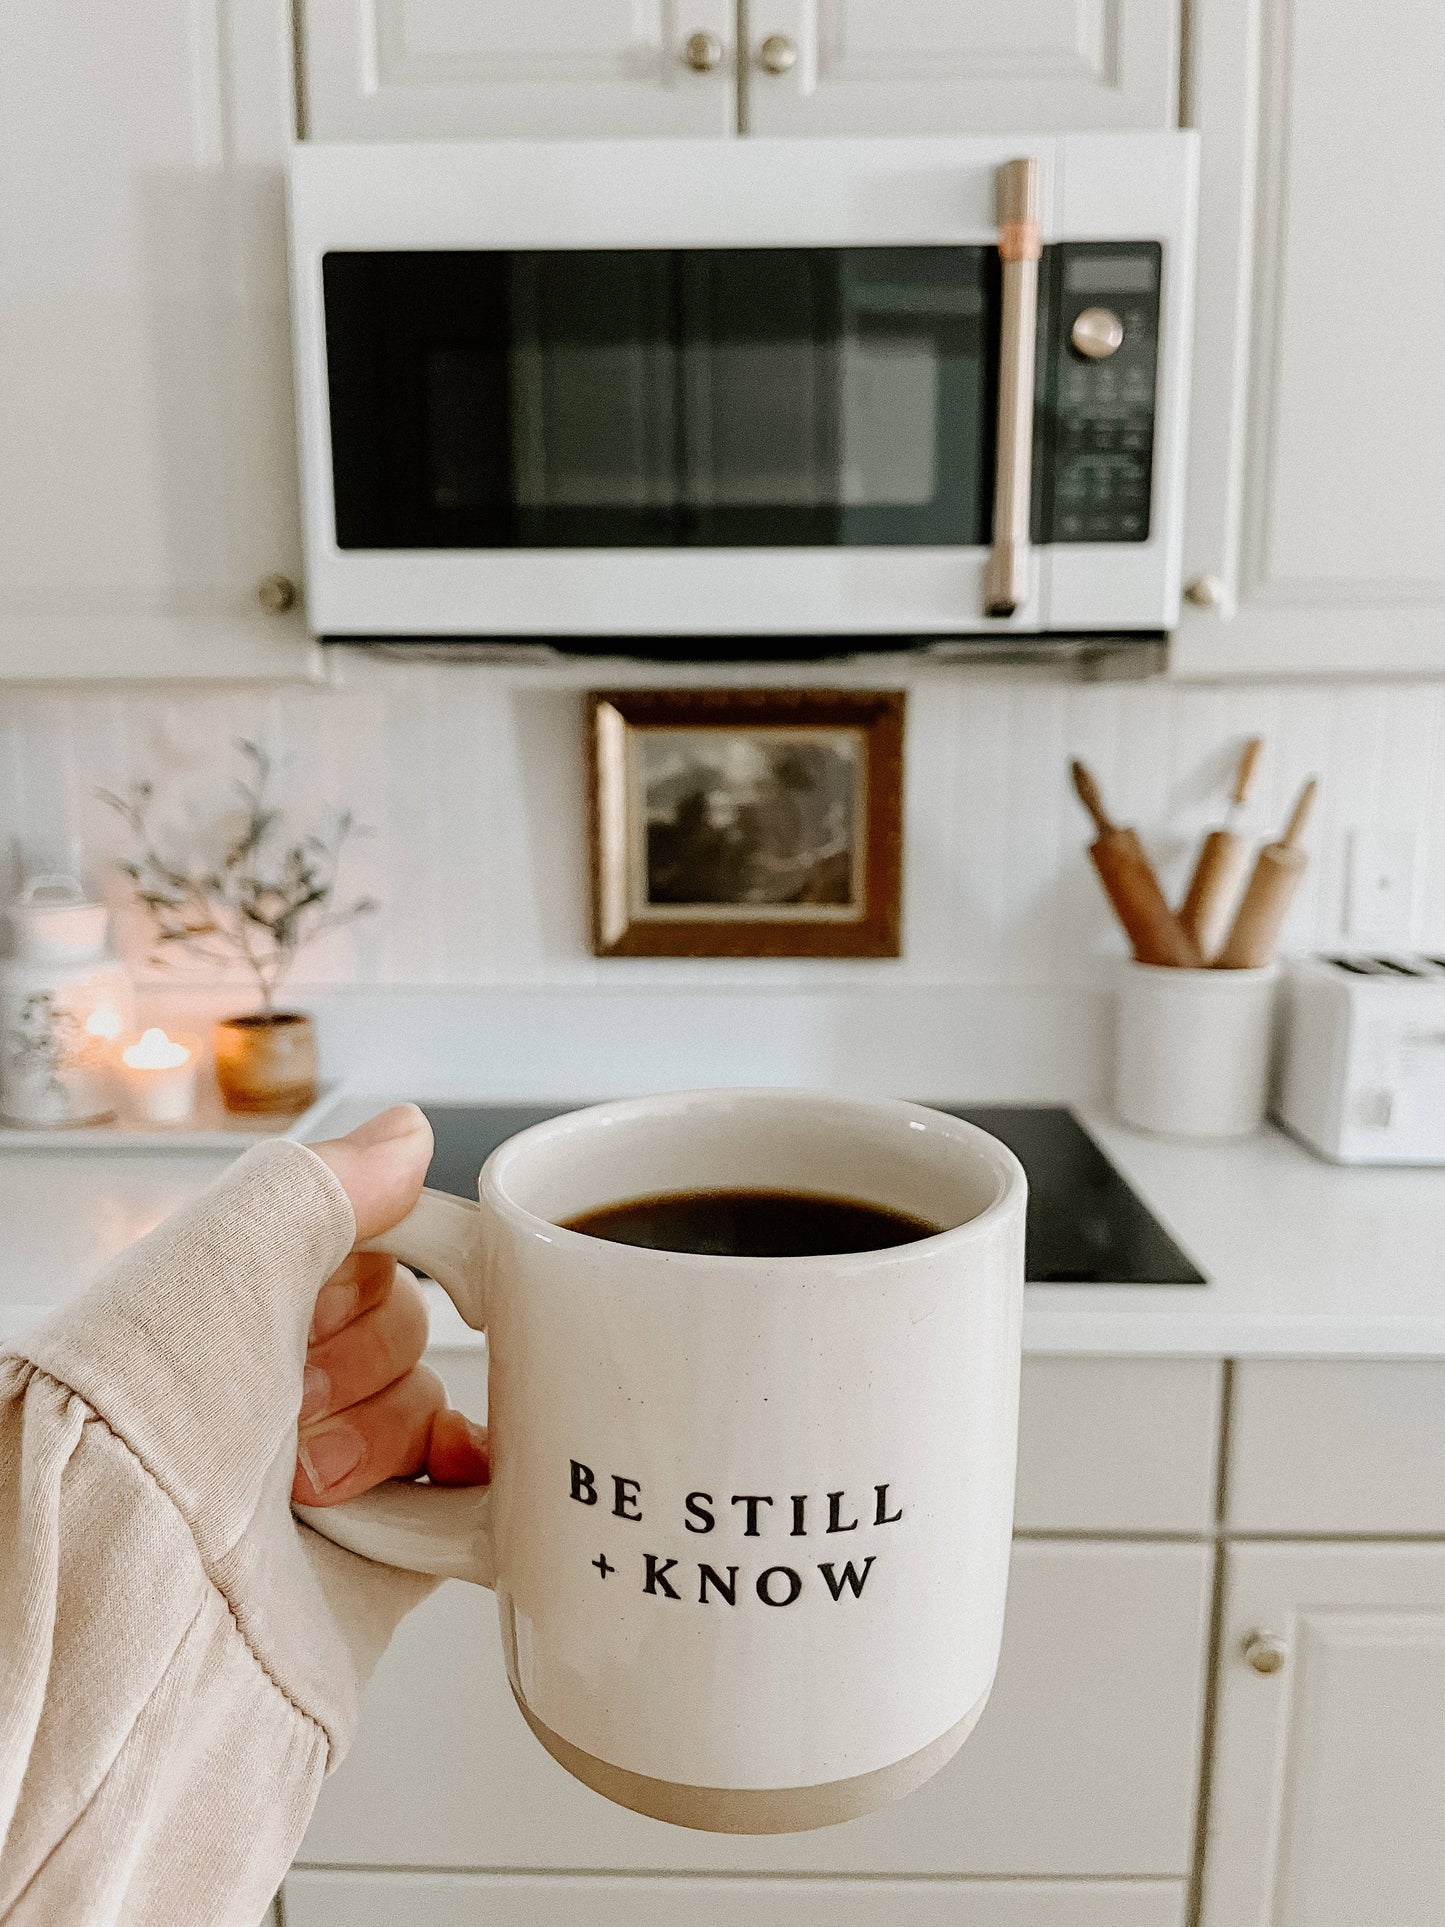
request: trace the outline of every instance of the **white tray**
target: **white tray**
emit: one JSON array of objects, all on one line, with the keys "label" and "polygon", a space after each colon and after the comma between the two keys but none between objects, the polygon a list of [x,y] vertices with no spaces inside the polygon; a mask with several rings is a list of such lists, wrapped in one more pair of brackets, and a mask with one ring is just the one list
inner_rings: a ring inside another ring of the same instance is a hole
[{"label": "white tray", "polygon": [[323,1121],[334,1109],[343,1092],[340,1083],[320,1084],[314,1104],[300,1114],[259,1115],[227,1112],[214,1084],[201,1084],[195,1117],[181,1126],[148,1125],[129,1120],[45,1129],[0,1120],[0,1152],[38,1150],[50,1152],[101,1152],[122,1150],[177,1151],[240,1151],[255,1143],[281,1138],[304,1141],[325,1135]]}]

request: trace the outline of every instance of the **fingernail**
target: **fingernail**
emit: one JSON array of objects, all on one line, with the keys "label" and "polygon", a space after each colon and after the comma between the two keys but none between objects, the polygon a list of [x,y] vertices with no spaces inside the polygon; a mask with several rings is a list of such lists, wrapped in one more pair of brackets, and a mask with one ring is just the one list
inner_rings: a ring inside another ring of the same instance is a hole
[{"label": "fingernail", "polygon": [[324,1369],[309,1364],[304,1368],[303,1381],[303,1395],[300,1407],[300,1417],[304,1419],[324,1410],[329,1399],[331,1386],[329,1375]]},{"label": "fingernail", "polygon": [[339,1329],[355,1314],[358,1302],[358,1287],[355,1282],[340,1281],[324,1284],[318,1293],[311,1326],[311,1338],[324,1339]]},{"label": "fingernail", "polygon": [[348,1142],[363,1148],[411,1135],[427,1126],[425,1117],[419,1107],[412,1102],[394,1106],[368,1120],[348,1134]]},{"label": "fingernail", "polygon": [[318,1494],[341,1482],[359,1465],[365,1450],[364,1440],[352,1426],[343,1424],[315,1431],[299,1438],[297,1456],[313,1488]]}]

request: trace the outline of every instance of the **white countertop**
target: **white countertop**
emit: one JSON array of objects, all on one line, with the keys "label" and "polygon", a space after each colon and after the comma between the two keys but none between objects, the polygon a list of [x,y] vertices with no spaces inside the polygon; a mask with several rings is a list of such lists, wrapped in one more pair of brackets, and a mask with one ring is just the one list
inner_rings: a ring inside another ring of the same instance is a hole
[{"label": "white countertop", "polygon": [[[1445,1357],[1445,1169],[1350,1169],[1324,1164],[1275,1129],[1230,1145],[1190,1146],[1147,1139],[1086,1108],[1079,1115],[1114,1163],[1209,1279],[1206,1287],[1033,1286],[1026,1293],[1025,1350],[1040,1353]],[[227,1161],[213,1152],[0,1151],[0,1338],[14,1335],[78,1292],[104,1262],[206,1184]],[[442,1300],[433,1320],[433,1344],[448,1347],[479,1343]],[[346,1098],[342,1128],[387,1100]]]}]

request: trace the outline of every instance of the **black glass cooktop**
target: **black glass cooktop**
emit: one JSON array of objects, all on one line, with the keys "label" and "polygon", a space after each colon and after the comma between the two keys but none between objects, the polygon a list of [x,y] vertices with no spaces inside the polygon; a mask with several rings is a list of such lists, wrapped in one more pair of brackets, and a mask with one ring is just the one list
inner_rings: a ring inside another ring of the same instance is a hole
[{"label": "black glass cooktop", "polygon": [[[1015,1150],[1029,1179],[1025,1274],[1031,1283],[1200,1285],[1207,1281],[1150,1213],[1068,1109],[1057,1105],[936,1107],[981,1126]],[[427,1179],[431,1187],[474,1198],[478,1169],[492,1149],[516,1132],[573,1106],[486,1106],[430,1104],[423,1107],[435,1133],[436,1151]]]}]

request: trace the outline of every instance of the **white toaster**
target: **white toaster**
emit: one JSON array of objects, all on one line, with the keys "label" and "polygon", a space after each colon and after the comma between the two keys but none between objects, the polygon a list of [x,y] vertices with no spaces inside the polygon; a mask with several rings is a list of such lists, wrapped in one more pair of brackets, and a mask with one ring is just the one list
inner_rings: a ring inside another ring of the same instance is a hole
[{"label": "white toaster", "polygon": [[1274,1114],[1285,1127],[1325,1158],[1344,1163],[1445,1164],[1445,959],[1424,956],[1322,955],[1290,961],[1284,975]]}]

